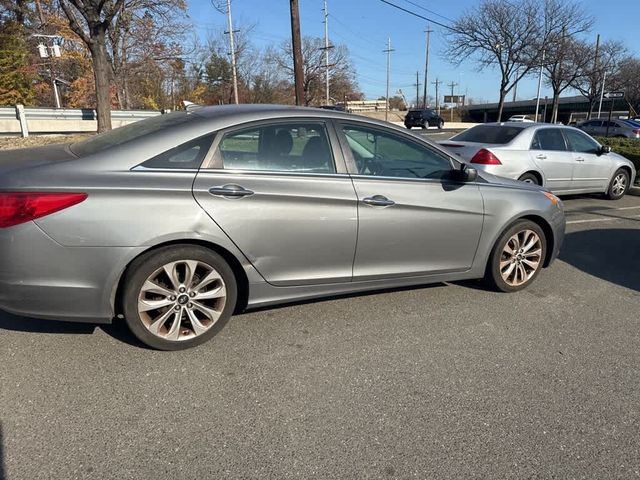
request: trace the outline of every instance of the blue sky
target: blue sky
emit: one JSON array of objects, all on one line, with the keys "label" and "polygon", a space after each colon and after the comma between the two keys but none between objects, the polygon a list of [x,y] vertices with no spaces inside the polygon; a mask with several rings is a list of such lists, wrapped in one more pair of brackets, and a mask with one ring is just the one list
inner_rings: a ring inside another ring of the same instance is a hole
[{"label": "blue sky", "polygon": [[[385,93],[386,57],[383,51],[389,36],[394,50],[391,59],[391,93],[401,88],[410,102],[415,96],[415,80],[416,70],[420,71],[420,82],[423,82],[425,47],[425,34],[426,22],[376,0],[328,0],[329,18],[329,33],[332,44],[346,44],[356,69],[359,86],[368,98],[376,98]],[[496,71],[486,70],[479,72],[471,59],[458,67],[452,66],[443,56],[445,41],[442,28],[432,24],[429,77],[430,83],[437,77],[445,83],[455,82],[460,84],[455,93],[466,94],[477,101],[497,101],[499,76]],[[279,42],[290,37],[289,0],[231,0],[235,28],[256,24],[251,36],[252,41],[258,46]],[[594,42],[597,33],[604,39],[622,40],[631,52],[640,54],[640,41],[637,34],[637,22],[640,17],[640,0],[580,0],[584,8],[595,16],[596,21],[590,36]],[[479,0],[390,0],[398,5],[446,24],[477,3]],[[188,0],[190,16],[200,36],[205,38],[208,30],[215,31],[225,26],[226,18],[212,7],[209,0]],[[322,0],[299,0],[302,35],[324,36]],[[535,98],[537,83],[536,78],[527,78],[518,85],[517,99]],[[429,95],[434,96],[435,85],[429,85]],[[450,94],[450,87],[441,86],[441,96],[444,88]],[[416,6],[417,4],[435,13],[430,13]],[[543,87],[543,95],[550,93]]]}]

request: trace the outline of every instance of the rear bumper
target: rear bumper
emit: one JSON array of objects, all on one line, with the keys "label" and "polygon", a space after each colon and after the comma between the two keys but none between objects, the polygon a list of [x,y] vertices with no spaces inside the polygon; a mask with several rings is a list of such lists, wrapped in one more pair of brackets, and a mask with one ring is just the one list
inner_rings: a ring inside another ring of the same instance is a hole
[{"label": "rear bumper", "polygon": [[110,323],[114,315],[114,301],[117,284],[128,258],[133,258],[137,253],[136,249],[128,247],[64,247],[54,241],[32,222],[0,230],[0,309],[21,316],[79,322]]}]

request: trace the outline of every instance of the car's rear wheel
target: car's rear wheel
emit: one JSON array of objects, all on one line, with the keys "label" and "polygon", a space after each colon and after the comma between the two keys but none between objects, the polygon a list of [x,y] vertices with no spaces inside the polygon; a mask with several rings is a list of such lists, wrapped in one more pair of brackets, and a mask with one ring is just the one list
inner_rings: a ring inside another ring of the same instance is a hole
[{"label": "car's rear wheel", "polygon": [[529,184],[540,185],[540,182],[537,176],[531,173],[526,173],[524,174],[518,178],[518,180]]},{"label": "car's rear wheel", "polygon": [[504,292],[515,292],[528,286],[537,276],[542,268],[546,252],[546,237],[540,226],[529,220],[519,220],[506,230],[497,241],[490,256],[485,278],[492,287]]},{"label": "car's rear wheel", "polygon": [[235,307],[237,296],[237,286],[233,272],[224,259],[214,252],[203,247],[188,245],[176,245],[162,248],[142,256],[134,261],[126,274],[123,297],[123,308],[126,323],[137,338],[148,346],[162,350],[179,350],[189,348],[205,342],[215,335],[229,319]]},{"label": "car's rear wheel", "polygon": [[628,172],[624,169],[620,169],[615,172],[608,189],[606,193],[607,198],[611,200],[617,200],[623,197],[626,193],[629,186],[630,181]]},{"label": "car's rear wheel", "polygon": [[444,121],[442,120],[440,120],[437,125],[438,129],[442,129],[444,126]]}]

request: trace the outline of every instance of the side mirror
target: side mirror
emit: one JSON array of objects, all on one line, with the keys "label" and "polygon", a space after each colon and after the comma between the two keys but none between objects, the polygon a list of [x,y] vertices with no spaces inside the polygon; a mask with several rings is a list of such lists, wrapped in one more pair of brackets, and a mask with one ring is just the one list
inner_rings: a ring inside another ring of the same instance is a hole
[{"label": "side mirror", "polygon": [[598,153],[600,155],[607,154],[611,152],[611,147],[607,145],[602,145]]},{"label": "side mirror", "polygon": [[477,169],[465,163],[462,163],[460,168],[459,175],[460,181],[471,183],[476,181],[478,177],[478,173]]}]

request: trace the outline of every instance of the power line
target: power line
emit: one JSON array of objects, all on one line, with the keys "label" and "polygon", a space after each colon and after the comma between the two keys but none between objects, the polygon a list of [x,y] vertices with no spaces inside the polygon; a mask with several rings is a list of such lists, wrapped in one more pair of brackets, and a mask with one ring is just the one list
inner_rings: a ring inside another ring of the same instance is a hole
[{"label": "power line", "polygon": [[388,5],[405,12],[409,14],[427,21],[447,29],[456,32],[458,31],[452,27],[417,13],[395,4],[390,2],[386,0],[379,0]]},{"label": "power line", "polygon": [[448,17],[442,15],[425,7],[410,0],[404,0],[405,2],[410,4],[420,9],[437,16],[445,20],[455,23],[455,21]]}]

